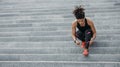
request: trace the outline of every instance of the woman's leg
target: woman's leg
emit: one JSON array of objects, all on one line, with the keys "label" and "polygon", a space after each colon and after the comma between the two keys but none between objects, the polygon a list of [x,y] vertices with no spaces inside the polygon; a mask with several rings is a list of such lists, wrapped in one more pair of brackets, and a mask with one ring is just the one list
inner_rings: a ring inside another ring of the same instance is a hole
[{"label": "woman's leg", "polygon": [[81,42],[81,46],[79,47],[84,48],[85,48],[86,43],[85,42],[85,34],[80,31],[78,31],[76,33],[76,37],[83,42]]},{"label": "woman's leg", "polygon": [[79,40],[84,41],[85,41],[85,36],[81,31],[77,31],[76,34],[76,36]]},{"label": "woman's leg", "polygon": [[85,49],[89,49],[89,41],[90,41],[93,34],[92,33],[91,29],[89,29],[85,31],[85,40],[86,44]]},{"label": "woman's leg", "polygon": [[92,36],[92,32],[91,29],[89,29],[85,31],[85,44],[86,42],[85,48],[83,52],[83,55],[88,56],[89,52],[88,50],[89,48],[89,42]]}]

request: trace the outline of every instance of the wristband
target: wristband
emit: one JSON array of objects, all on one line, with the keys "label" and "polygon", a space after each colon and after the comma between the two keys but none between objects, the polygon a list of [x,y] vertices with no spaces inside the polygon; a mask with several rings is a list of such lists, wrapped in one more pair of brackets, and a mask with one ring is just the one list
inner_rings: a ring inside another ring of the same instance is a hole
[{"label": "wristband", "polygon": [[95,39],[91,38],[92,41]]},{"label": "wristband", "polygon": [[76,43],[76,40],[74,40],[74,43]]}]

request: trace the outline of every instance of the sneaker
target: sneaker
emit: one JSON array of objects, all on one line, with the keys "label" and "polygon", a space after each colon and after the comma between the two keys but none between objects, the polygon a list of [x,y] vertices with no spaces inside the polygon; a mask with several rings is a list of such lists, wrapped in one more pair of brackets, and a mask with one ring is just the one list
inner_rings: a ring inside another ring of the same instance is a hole
[{"label": "sneaker", "polygon": [[88,50],[85,49],[83,53],[84,56],[88,56],[89,53]]},{"label": "sneaker", "polygon": [[82,40],[81,48],[85,48],[85,44],[87,44],[83,41]]}]

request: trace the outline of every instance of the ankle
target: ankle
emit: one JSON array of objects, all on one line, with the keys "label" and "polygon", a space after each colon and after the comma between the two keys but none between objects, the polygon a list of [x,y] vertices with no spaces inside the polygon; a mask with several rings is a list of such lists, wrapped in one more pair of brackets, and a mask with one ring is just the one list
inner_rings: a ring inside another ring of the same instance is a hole
[{"label": "ankle", "polygon": [[85,41],[82,41],[82,43],[85,43]]},{"label": "ankle", "polygon": [[84,50],[87,51],[89,50],[85,48]]}]

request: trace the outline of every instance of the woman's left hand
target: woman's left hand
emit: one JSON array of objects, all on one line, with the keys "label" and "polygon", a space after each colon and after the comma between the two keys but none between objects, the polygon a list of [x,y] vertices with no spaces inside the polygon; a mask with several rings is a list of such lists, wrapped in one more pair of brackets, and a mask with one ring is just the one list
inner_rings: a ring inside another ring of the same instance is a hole
[{"label": "woman's left hand", "polygon": [[90,40],[89,44],[92,45],[93,44],[93,40]]}]

